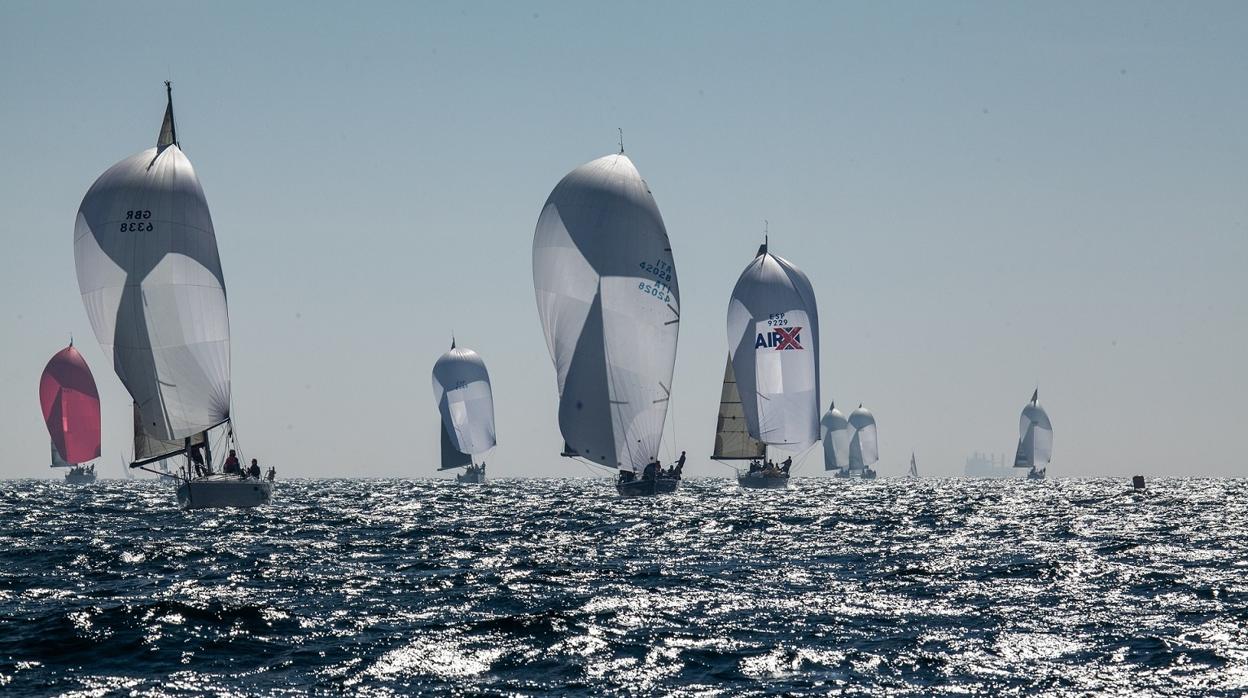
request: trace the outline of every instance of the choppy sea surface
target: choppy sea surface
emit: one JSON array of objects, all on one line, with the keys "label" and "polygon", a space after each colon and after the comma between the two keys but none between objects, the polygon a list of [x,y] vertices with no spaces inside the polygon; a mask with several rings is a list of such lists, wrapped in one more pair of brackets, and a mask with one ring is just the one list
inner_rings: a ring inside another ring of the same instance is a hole
[{"label": "choppy sea surface", "polygon": [[7,695],[350,694],[943,695],[1240,695],[1248,686],[1248,480],[1152,480],[1145,495],[1130,494],[1124,480],[985,481],[947,479],[854,481],[798,478],[789,491],[741,491],[729,479],[688,480],[674,497],[620,500],[608,480],[496,480],[481,486],[414,480],[279,481],[275,505],[249,511],[179,512],[167,485],[109,480],[86,488],[38,481],[0,482],[0,693]]}]

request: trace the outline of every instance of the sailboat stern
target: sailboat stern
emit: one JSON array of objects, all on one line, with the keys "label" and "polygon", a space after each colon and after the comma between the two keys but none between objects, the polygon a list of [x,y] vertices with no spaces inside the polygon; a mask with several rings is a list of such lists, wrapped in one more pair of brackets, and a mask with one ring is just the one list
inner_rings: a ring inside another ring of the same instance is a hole
[{"label": "sailboat stern", "polygon": [[215,475],[182,482],[177,490],[177,498],[180,507],[187,510],[217,508],[252,508],[270,503],[273,497],[274,483],[250,478],[242,479],[233,476]]}]

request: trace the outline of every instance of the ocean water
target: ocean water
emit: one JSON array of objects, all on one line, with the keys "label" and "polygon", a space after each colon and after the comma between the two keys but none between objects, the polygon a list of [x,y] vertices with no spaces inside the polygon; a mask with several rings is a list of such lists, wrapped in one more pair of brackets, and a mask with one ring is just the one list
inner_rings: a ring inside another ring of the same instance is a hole
[{"label": "ocean water", "polygon": [[1248,685],[1248,481],[1156,480],[1145,495],[1129,494],[1127,481],[797,480],[790,491],[742,491],[726,479],[689,480],[677,496],[620,501],[607,480],[496,480],[483,486],[460,486],[440,480],[280,481],[275,505],[252,511],[180,512],[167,485],[116,480],[84,488],[34,481],[0,482],[0,694],[247,695],[320,694],[801,695],[1240,695]]}]

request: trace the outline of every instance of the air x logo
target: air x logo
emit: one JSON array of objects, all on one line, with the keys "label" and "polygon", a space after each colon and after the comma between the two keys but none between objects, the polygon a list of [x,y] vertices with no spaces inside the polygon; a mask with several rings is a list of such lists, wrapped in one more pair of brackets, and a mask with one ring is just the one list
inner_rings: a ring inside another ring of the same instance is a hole
[{"label": "air x logo", "polygon": [[791,329],[781,328],[776,328],[774,332],[778,335],[775,350],[788,350],[792,349],[801,350],[800,338],[799,334],[802,328],[796,327]]}]

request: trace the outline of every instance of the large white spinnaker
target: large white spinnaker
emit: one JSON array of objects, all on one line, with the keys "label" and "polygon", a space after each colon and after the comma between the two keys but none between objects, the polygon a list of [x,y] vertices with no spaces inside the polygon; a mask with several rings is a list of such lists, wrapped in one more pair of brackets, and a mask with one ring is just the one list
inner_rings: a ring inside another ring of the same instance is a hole
[{"label": "large white spinnaker", "polygon": [[78,281],[84,305],[100,346],[115,364],[113,368],[140,409],[143,432],[157,440],[177,442],[228,420],[230,405],[230,340],[225,288],[212,220],[200,182],[177,142],[170,97],[157,145],[127,158],[110,167],[94,182],[82,201],[75,224],[74,247]]},{"label": "large white spinnaker", "polygon": [[581,457],[598,464],[636,472],[657,459],[670,396],[679,325],[679,291],[670,244],[662,218],[647,185],[628,157],[620,153],[599,158],[573,170],[558,183],[545,203],[536,226],[533,247],[533,273],[538,312],[556,371],[560,399],[558,421],[565,443],[564,455]]},{"label": "large white spinnaker", "polygon": [[849,453],[852,436],[848,420],[832,403],[820,422],[821,432],[821,438],[824,450],[825,470],[842,470],[848,468],[849,460]]},{"label": "large white spinnaker", "polygon": [[875,418],[869,410],[861,405],[850,414],[848,421],[853,433],[849,450],[849,470],[853,472],[862,471],[877,462],[879,458],[878,449],[878,436]]},{"label": "large white spinnaker", "polygon": [[432,387],[441,417],[442,445],[442,470],[472,465],[472,456],[485,454],[496,445],[494,410],[491,385],[487,369],[481,357],[472,349],[458,348],[452,343],[452,347],[435,362],[432,372]]},{"label": "large white spinnaker", "polygon": [[1046,411],[1038,402],[1038,389],[1035,389],[1031,400],[1024,408],[1020,416],[1020,437],[1014,467],[1028,467],[1039,473],[1045,472],[1051,459],[1053,435],[1051,423]]},{"label": "large white spinnaker", "polygon": [[727,333],[732,365],[750,436],[769,445],[792,451],[803,451],[819,439],[819,331],[815,295],[807,276],[787,260],[769,253],[764,242],[755,258],[741,274],[733,290],[727,316]]}]

